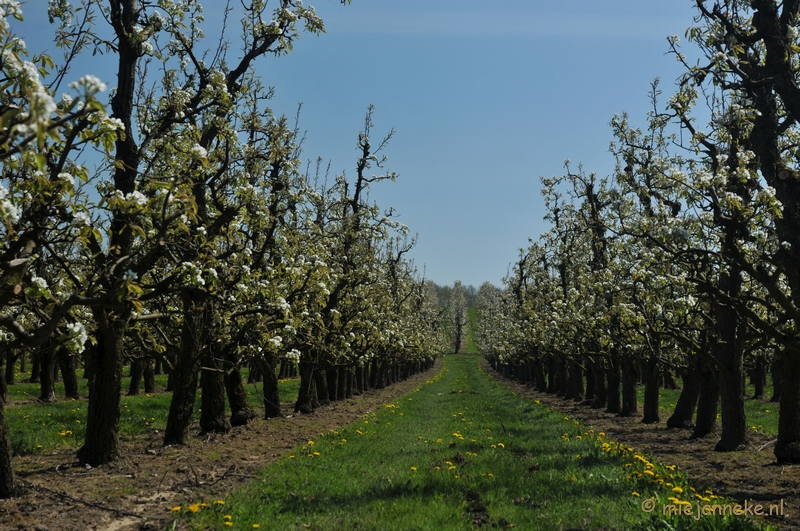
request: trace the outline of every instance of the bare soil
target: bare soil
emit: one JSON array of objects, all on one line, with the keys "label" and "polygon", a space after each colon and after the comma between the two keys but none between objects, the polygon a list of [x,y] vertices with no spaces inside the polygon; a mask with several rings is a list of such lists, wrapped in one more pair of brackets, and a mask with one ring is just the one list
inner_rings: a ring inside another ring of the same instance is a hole
[{"label": "bare soil", "polygon": [[123,458],[109,465],[88,469],[77,464],[74,450],[64,450],[45,455],[15,457],[14,466],[22,491],[19,497],[0,501],[0,530],[70,531],[102,530],[107,531],[160,530],[172,522],[172,510],[174,506],[224,498],[229,492],[255,476],[257,470],[277,460],[292,449],[332,429],[337,429],[365,416],[413,389],[436,373],[442,367],[439,360],[433,369],[383,389],[370,391],[348,400],[335,402],[308,415],[294,415],[292,402],[281,405],[286,418],[258,419],[247,426],[235,428],[226,434],[201,434],[196,428],[186,446],[163,447],[161,433],[153,433],[122,440]]},{"label": "bare soil", "polygon": [[762,522],[778,527],[782,530],[800,530],[800,465],[777,465],[773,452],[774,437],[751,431],[746,450],[731,452],[716,452],[712,449],[719,439],[719,432],[701,439],[690,439],[691,430],[666,427],[666,416],[657,424],[642,424],[639,418],[625,418],[569,400],[536,391],[531,387],[505,377],[492,370],[486,360],[482,360],[483,369],[520,396],[538,400],[551,409],[583,422],[588,429],[605,432],[610,440],[623,443],[665,465],[677,465],[678,470],[687,475],[695,489],[701,491],[709,487],[715,494],[732,498],[742,503],[746,500],[753,503],[784,503],[784,517],[765,517]]}]

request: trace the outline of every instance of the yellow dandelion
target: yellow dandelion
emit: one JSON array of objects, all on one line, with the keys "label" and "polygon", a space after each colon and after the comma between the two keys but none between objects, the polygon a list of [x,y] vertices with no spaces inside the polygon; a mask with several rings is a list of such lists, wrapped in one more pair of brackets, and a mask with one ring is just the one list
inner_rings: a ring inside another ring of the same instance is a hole
[{"label": "yellow dandelion", "polygon": [[640,494],[638,492],[634,491],[633,490],[631,494],[636,497],[640,497]]},{"label": "yellow dandelion", "polygon": [[189,512],[190,510],[193,514],[194,513],[198,512],[200,508],[199,504],[192,504],[188,506]]},{"label": "yellow dandelion", "polygon": [[181,506],[176,506],[172,508],[172,512],[177,512],[181,511]]},{"label": "yellow dandelion", "polygon": [[417,471],[417,467],[413,466],[409,468],[411,468],[411,471],[415,472]]},{"label": "yellow dandelion", "polygon": [[675,486],[672,490],[673,493],[678,494],[682,494],[684,491],[684,489],[678,486]]}]

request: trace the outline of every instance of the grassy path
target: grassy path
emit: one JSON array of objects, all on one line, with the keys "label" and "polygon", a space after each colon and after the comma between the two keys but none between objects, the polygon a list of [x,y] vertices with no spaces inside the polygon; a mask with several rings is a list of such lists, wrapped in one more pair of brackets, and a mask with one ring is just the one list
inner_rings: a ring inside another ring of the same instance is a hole
[{"label": "grassy path", "polygon": [[[194,529],[297,529],[468,530],[482,525],[526,529],[668,529],[688,527],[746,529],[749,524],[742,518],[671,516],[673,528],[662,525],[662,504],[715,503],[712,493],[692,493],[679,476],[622,446],[605,441],[603,434],[585,432],[578,423],[514,395],[482,372],[474,355],[449,356],[442,372],[413,391],[345,429],[320,435],[262,472],[260,478],[223,500],[203,500],[173,509],[178,523]],[[657,510],[649,513],[642,510],[642,501],[652,499]]]}]

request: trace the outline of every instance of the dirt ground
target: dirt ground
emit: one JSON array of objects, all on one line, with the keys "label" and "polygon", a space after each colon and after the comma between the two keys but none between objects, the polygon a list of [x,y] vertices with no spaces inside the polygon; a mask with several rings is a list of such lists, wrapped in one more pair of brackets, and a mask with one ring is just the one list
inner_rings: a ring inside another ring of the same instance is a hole
[{"label": "dirt ground", "polygon": [[255,471],[276,460],[291,449],[332,429],[337,429],[374,411],[432,377],[441,367],[440,360],[433,369],[381,390],[370,391],[354,398],[321,408],[311,415],[293,415],[291,403],[282,404],[286,418],[258,419],[249,426],[236,428],[223,435],[202,435],[195,429],[187,446],[162,448],[162,434],[154,433],[123,442],[123,459],[111,464],[89,470],[75,463],[75,451],[61,451],[46,455],[16,457],[14,467],[23,492],[18,498],[0,501],[0,530],[65,531],[109,531],[160,530],[173,521],[171,508],[178,505],[219,499],[254,476]]},{"label": "dirt ground", "polygon": [[588,428],[605,432],[610,440],[623,443],[665,465],[675,465],[690,478],[692,485],[698,490],[709,488],[715,493],[743,502],[747,500],[754,503],[784,503],[784,518],[766,517],[763,522],[779,527],[783,531],[800,530],[800,465],[781,466],[776,464],[773,452],[774,438],[752,431],[747,450],[723,453],[712,450],[719,438],[719,433],[699,440],[690,440],[691,431],[666,427],[666,416],[657,424],[643,425],[638,418],[623,418],[564,399],[536,391],[529,387],[504,377],[492,370],[484,360],[484,369],[519,395],[539,400],[550,408],[576,419],[582,420]]}]

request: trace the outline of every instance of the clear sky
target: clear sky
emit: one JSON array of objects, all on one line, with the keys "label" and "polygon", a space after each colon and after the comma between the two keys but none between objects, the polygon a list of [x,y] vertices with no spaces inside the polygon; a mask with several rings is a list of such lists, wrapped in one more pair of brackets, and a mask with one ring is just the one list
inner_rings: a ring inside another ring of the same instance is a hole
[{"label": "clear sky", "polygon": [[[499,285],[521,248],[546,229],[539,177],[563,174],[564,159],[583,163],[586,171],[606,175],[613,170],[608,123],[615,114],[628,111],[634,124],[644,125],[651,80],[660,76],[665,97],[671,93],[680,69],[673,56],[666,55],[668,35],[684,35],[695,14],[690,0],[358,0],[342,7],[338,0],[306,0],[325,21],[326,35],[302,35],[289,56],[262,60],[258,70],[265,83],[275,88],[273,111],[293,115],[302,102],[300,128],[306,131],[305,158],[330,160],[333,172],[354,175],[356,142],[368,105],[375,104],[375,137],[394,129],[396,135],[387,149],[388,169],[399,172],[398,181],[378,183],[370,195],[382,207],[394,206],[419,242],[412,255],[418,268],[438,284],[451,284],[456,280],[476,286],[487,280]],[[28,24],[46,23],[45,0],[30,0],[24,7],[27,28],[13,26],[35,52],[42,36]],[[201,2],[210,21],[223,3],[219,0]],[[97,72],[88,71],[114,87],[116,80]]]}]

